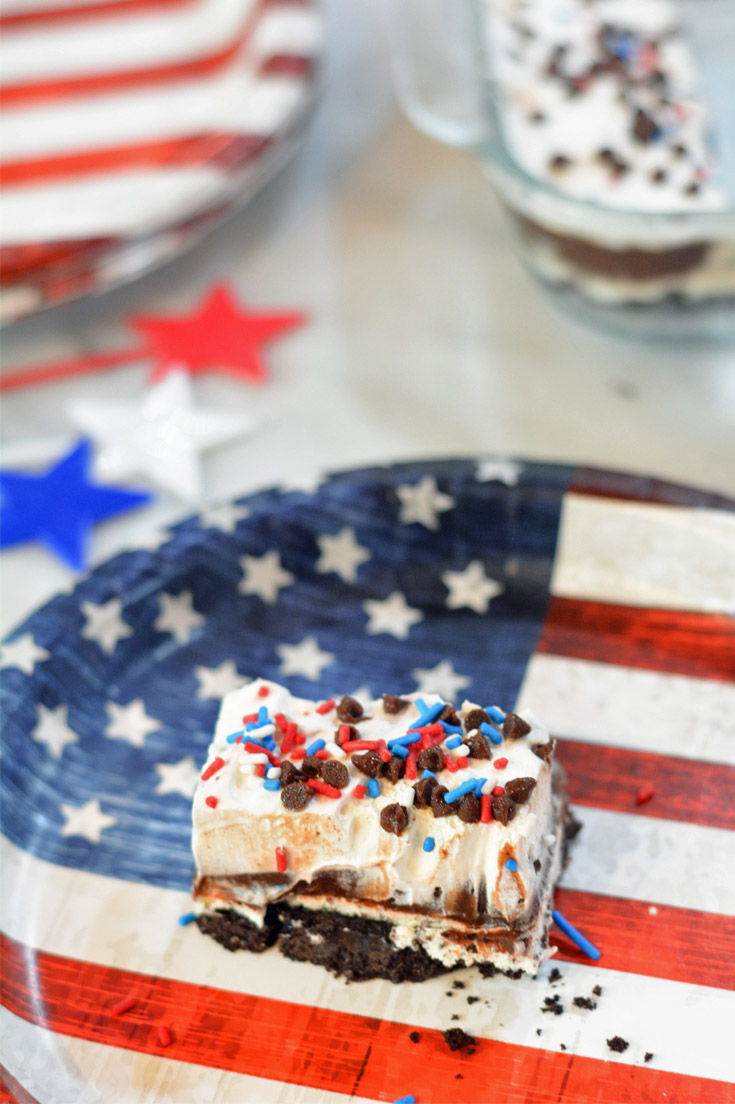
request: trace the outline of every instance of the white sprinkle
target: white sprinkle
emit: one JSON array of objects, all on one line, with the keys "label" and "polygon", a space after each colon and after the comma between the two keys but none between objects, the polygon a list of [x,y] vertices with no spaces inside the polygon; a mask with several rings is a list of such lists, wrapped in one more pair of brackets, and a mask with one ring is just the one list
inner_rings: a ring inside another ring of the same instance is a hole
[{"label": "white sprinkle", "polygon": [[266,778],[271,779],[277,779],[281,777],[282,769],[281,767],[276,767],[270,766],[266,771]]},{"label": "white sprinkle", "polygon": [[543,841],[546,845],[551,846],[556,843],[556,838],[555,834],[548,834],[543,837]]},{"label": "white sprinkle", "polygon": [[648,908],[649,915],[653,916],[657,915],[658,911],[657,907],[652,905]]},{"label": "white sprinkle", "polygon": [[414,803],[415,796],[415,792],[412,786],[407,789],[407,790],[403,796],[403,803],[406,808],[410,808]]},{"label": "white sprinkle", "polygon": [[495,785],[494,780],[490,779],[486,779],[481,788],[481,794],[487,794],[491,793]]},{"label": "white sprinkle", "polygon": [[454,750],[458,757],[464,756],[468,756],[470,751],[468,746],[464,744],[459,744]]},{"label": "white sprinkle", "polygon": [[268,756],[263,753],[252,753],[247,751],[243,751],[242,756],[242,761],[252,764],[265,764],[269,762]]},{"label": "white sprinkle", "polygon": [[478,735],[479,734],[479,730],[477,728],[473,728],[467,733],[467,737],[470,738]]},{"label": "white sprinkle", "polygon": [[248,775],[253,774],[254,770],[254,765],[247,761],[239,762],[239,769],[240,773],[244,775]]},{"label": "white sprinkle", "polygon": [[260,727],[251,729],[246,731],[245,736],[245,740],[254,739],[260,740],[275,734],[275,726],[271,723],[267,723]]},{"label": "white sprinkle", "polygon": [[346,759],[346,754],[342,748],[335,742],[329,742],[325,744],[325,750],[329,752],[333,757],[342,760]]}]

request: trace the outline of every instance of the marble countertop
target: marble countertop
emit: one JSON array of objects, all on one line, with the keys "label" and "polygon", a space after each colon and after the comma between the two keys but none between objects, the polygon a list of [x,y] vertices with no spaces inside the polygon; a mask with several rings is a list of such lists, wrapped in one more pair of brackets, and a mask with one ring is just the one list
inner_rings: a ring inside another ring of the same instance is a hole
[{"label": "marble countertop", "polygon": [[[516,254],[510,227],[479,166],[464,154],[441,146],[414,131],[395,107],[382,28],[372,0],[326,3],[330,32],[323,98],[297,158],[252,204],[180,260],[94,302],[78,302],[14,326],[4,336],[4,363],[7,370],[130,342],[123,320],[134,311],[175,312],[195,303],[213,282],[227,280],[247,306],[307,310],[310,324],[268,347],[272,383],[261,390],[213,375],[195,381],[201,403],[253,412],[261,421],[255,433],[207,455],[205,502],[212,503],[307,472],[422,457],[501,453],[635,471],[735,494],[735,350],[648,345],[587,329],[558,312],[533,283]],[[62,447],[76,435],[58,412],[79,395],[130,399],[140,394],[147,369],[136,365],[110,373],[9,393],[3,404],[3,465],[30,468],[22,459],[39,441]],[[2,634],[73,579],[72,574],[39,546],[26,546],[2,555]],[[101,561],[154,527],[164,526],[198,508],[162,495],[154,506],[98,527],[93,541],[93,563]]]}]

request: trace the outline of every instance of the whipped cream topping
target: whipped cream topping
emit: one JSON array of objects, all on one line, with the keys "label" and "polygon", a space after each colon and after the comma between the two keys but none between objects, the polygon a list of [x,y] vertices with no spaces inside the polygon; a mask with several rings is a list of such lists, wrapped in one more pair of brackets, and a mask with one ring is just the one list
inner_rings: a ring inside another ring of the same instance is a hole
[{"label": "whipped cream topping", "polygon": [[[466,823],[455,814],[435,818],[431,809],[415,807],[413,781],[405,777],[392,784],[385,776],[377,779],[379,795],[367,793],[368,779],[336,743],[340,722],[335,709],[296,697],[277,684],[259,679],[225,697],[193,805],[193,846],[199,877],[226,880],[245,875],[255,876],[244,883],[228,882],[228,891],[244,906],[257,908],[288,894],[297,883],[308,883],[330,871],[351,872],[350,895],[356,899],[388,902],[407,909],[416,906],[459,914],[468,896],[478,903],[484,894],[484,911],[511,922],[533,907],[540,874],[547,880],[558,843],[547,838],[558,830],[560,803],[552,794],[550,766],[531,749],[550,740],[546,730],[531,714],[524,717],[531,729],[525,736],[491,745],[492,760],[467,757],[465,744],[449,749],[444,738],[442,750],[458,767],[437,771],[436,780],[450,791],[466,782],[489,790],[519,778],[534,779],[535,787],[510,822]],[[308,749],[315,740],[323,740],[329,756],[345,764],[349,779],[337,798],[315,793],[305,808],[294,812],[283,806],[281,791],[254,772],[258,764],[240,742],[227,740],[243,730],[243,719],[264,710],[250,736],[271,732],[277,756],[284,736],[275,720],[277,716],[297,725]],[[407,706],[399,713],[387,713],[382,698],[368,703],[356,725],[359,741],[391,741],[406,735],[428,707],[444,703],[438,695],[406,695]],[[382,809],[397,802],[408,810],[408,823],[399,836],[385,830],[379,821]],[[460,721],[477,705],[466,701],[457,711]],[[428,837],[435,841],[432,851],[423,847]],[[364,797],[356,796],[356,787],[365,787]],[[280,871],[276,851],[285,857]],[[204,905],[217,908],[216,898]]]},{"label": "whipped cream topping", "polygon": [[570,198],[596,202],[612,209],[661,212],[721,210],[727,206],[726,195],[717,178],[716,160],[709,139],[707,110],[701,95],[694,61],[671,0],[486,0],[487,49],[504,141],[512,158],[526,173]]}]

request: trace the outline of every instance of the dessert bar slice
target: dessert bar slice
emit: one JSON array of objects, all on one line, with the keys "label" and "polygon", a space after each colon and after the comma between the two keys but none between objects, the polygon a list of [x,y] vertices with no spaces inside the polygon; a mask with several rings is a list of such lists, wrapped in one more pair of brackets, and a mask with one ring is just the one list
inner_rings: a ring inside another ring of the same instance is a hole
[{"label": "dessert bar slice", "polygon": [[568,814],[562,774],[547,732],[535,719],[465,702],[457,709],[436,695],[385,696],[364,706],[350,696],[318,703],[298,698],[273,682],[258,680],[226,696],[193,803],[194,899],[199,928],[230,949],[263,950],[275,941],[288,957],[318,963],[351,979],[419,980],[458,966],[476,963],[508,972],[534,973],[551,952],[548,940],[553,891],[562,867]]}]

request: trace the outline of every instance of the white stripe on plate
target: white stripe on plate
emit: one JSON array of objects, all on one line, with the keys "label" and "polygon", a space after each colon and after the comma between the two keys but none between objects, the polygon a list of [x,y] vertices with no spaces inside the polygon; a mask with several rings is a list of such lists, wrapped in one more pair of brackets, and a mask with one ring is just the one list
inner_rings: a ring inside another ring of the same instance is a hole
[{"label": "white stripe on plate", "polygon": [[610,603],[705,612],[735,612],[735,515],[722,511],[625,502],[569,493],[564,496],[559,539],[550,590],[556,596]]},{"label": "white stripe on plate", "polygon": [[[589,995],[596,983],[605,991],[594,1014],[575,1010],[561,1018],[540,1012],[543,997],[554,991],[543,983],[551,966],[544,966],[540,982],[525,978],[516,982],[500,977],[482,981],[471,969],[462,973],[469,989],[450,997],[446,978],[439,977],[416,985],[395,985],[382,981],[359,983],[359,1014],[444,1031],[455,1013],[463,1013],[462,1027],[473,1034],[543,1049],[565,1042],[571,1053],[610,1060],[605,1039],[622,1033],[632,1043],[622,1062],[642,1062],[644,1050],[655,1053],[653,1065],[675,1072],[724,1080],[731,1069],[730,1027],[735,1013],[735,994],[713,988],[605,970],[590,964],[563,964],[564,996]],[[48,952],[202,985],[266,996],[354,1014],[357,989],[311,964],[291,962],[272,950],[261,955],[231,954],[190,926],[179,928],[176,918],[191,907],[187,895],[53,866],[9,847],[6,882],[11,889],[5,903],[8,934]],[[469,994],[484,998],[470,1006],[461,998]]]},{"label": "white stripe on plate", "polygon": [[531,658],[524,677],[516,708],[522,713],[528,709],[535,713],[554,734],[586,742],[735,765],[735,685],[721,681],[666,674],[538,653]]},{"label": "white stripe on plate", "polygon": [[[228,1104],[348,1104],[344,1094],[299,1086],[177,1061],[174,1044],[167,1057],[149,1055],[85,1040],[60,1036],[31,1024],[0,1008],[0,1019],[6,1044],[5,1066],[25,1089],[44,1104],[190,1104],[194,1102]],[[361,1096],[359,1104],[378,1104]]]}]

